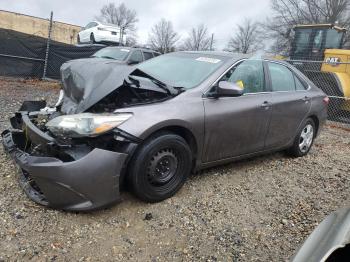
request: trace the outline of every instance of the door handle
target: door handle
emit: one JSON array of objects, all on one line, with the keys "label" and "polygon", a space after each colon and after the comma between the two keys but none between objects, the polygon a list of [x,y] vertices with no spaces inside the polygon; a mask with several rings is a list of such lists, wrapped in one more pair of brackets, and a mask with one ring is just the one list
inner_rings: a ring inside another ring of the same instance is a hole
[{"label": "door handle", "polygon": [[306,103],[308,103],[309,102],[311,98],[307,96],[306,96],[303,98],[301,99]]},{"label": "door handle", "polygon": [[268,110],[271,105],[271,103],[267,101],[265,101],[261,104],[261,108],[263,108],[267,110],[267,108]]}]

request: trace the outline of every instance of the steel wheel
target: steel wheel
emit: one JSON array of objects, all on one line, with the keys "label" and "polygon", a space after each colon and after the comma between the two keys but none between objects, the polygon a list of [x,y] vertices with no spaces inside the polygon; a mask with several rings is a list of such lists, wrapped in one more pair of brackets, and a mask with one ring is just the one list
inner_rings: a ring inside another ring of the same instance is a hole
[{"label": "steel wheel", "polygon": [[173,150],[169,149],[165,149],[158,152],[154,155],[152,157],[147,170],[147,174],[148,180],[152,185],[157,186],[163,185],[169,182],[175,176],[178,166],[178,159]]},{"label": "steel wheel", "polygon": [[311,124],[307,124],[302,131],[299,140],[299,148],[302,153],[306,153],[308,151],[312,144],[314,136],[314,129],[312,125]]},{"label": "steel wheel", "polygon": [[133,192],[139,199],[149,202],[156,202],[161,201],[174,195],[184,184],[192,168],[192,153],[190,148],[186,141],[181,137],[175,134],[166,132],[160,132],[148,138],[140,147],[133,157],[129,165],[129,170],[127,178]]},{"label": "steel wheel", "polygon": [[95,34],[91,33],[90,38],[90,43],[93,44],[95,43],[95,40],[94,35]]}]

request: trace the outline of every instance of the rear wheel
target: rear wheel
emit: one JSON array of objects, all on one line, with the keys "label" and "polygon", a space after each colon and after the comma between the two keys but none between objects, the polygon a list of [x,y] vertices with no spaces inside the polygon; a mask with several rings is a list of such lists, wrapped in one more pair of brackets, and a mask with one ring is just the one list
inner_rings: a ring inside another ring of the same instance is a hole
[{"label": "rear wheel", "polygon": [[287,151],[289,155],[293,156],[294,157],[300,157],[306,155],[310,150],[313,144],[316,133],[315,125],[314,121],[310,118],[308,118],[303,124],[301,130],[299,130],[298,135],[297,135],[291,148]]},{"label": "rear wheel", "polygon": [[91,33],[90,38],[90,43],[93,44],[96,42],[95,39],[94,35],[95,34]]},{"label": "rear wheel", "polygon": [[134,194],[140,199],[147,202],[156,202],[161,201],[172,196],[182,187],[188,176],[191,170],[192,156],[191,150],[185,140],[181,137],[175,134],[169,133],[161,133],[148,139],[147,139],[134,156],[129,166],[128,180]]}]

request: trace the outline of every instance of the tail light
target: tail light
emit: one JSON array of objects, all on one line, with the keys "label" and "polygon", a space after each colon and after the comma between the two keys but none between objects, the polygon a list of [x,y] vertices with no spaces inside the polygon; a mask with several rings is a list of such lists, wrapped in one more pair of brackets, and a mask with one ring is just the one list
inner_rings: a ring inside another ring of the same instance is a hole
[{"label": "tail light", "polygon": [[327,96],[323,98],[323,102],[327,105],[328,105],[330,100],[328,96]]}]

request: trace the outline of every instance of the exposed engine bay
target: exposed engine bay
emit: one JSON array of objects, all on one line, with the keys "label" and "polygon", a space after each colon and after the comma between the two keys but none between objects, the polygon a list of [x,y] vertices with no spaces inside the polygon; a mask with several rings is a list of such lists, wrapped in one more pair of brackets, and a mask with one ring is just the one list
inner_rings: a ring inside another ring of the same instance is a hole
[{"label": "exposed engine bay", "polygon": [[134,88],[129,86],[125,84],[111,93],[89,108],[85,112],[98,113],[112,112],[119,108],[127,107],[163,101],[169,98],[169,96],[167,93],[156,91],[139,88]]},{"label": "exposed engine bay", "polygon": [[[138,69],[133,69],[117,66],[105,65],[102,71],[97,67],[92,75],[92,67],[77,61],[75,63],[63,65],[61,69],[62,79],[62,88],[56,104],[51,107],[47,106],[45,101],[28,101],[24,102],[18,113],[11,120],[13,127],[24,132],[26,137],[17,142],[22,145],[24,151],[36,156],[50,156],[55,157],[65,162],[79,159],[95,148],[117,152],[126,152],[129,146],[138,142],[136,138],[129,135],[116,128],[120,124],[133,115],[129,113],[117,113],[116,109],[165,101],[181,93],[183,90],[169,86]],[[25,138],[30,136],[31,140]]]},{"label": "exposed engine bay", "polygon": [[110,112],[123,107],[155,102],[170,98],[179,94],[182,90],[169,86],[135,67],[111,64],[102,64],[97,67],[78,60],[73,63],[67,63],[62,65],[61,70],[62,88],[64,93],[59,110],[62,113],[67,115],[85,112],[91,112],[95,113]]}]

